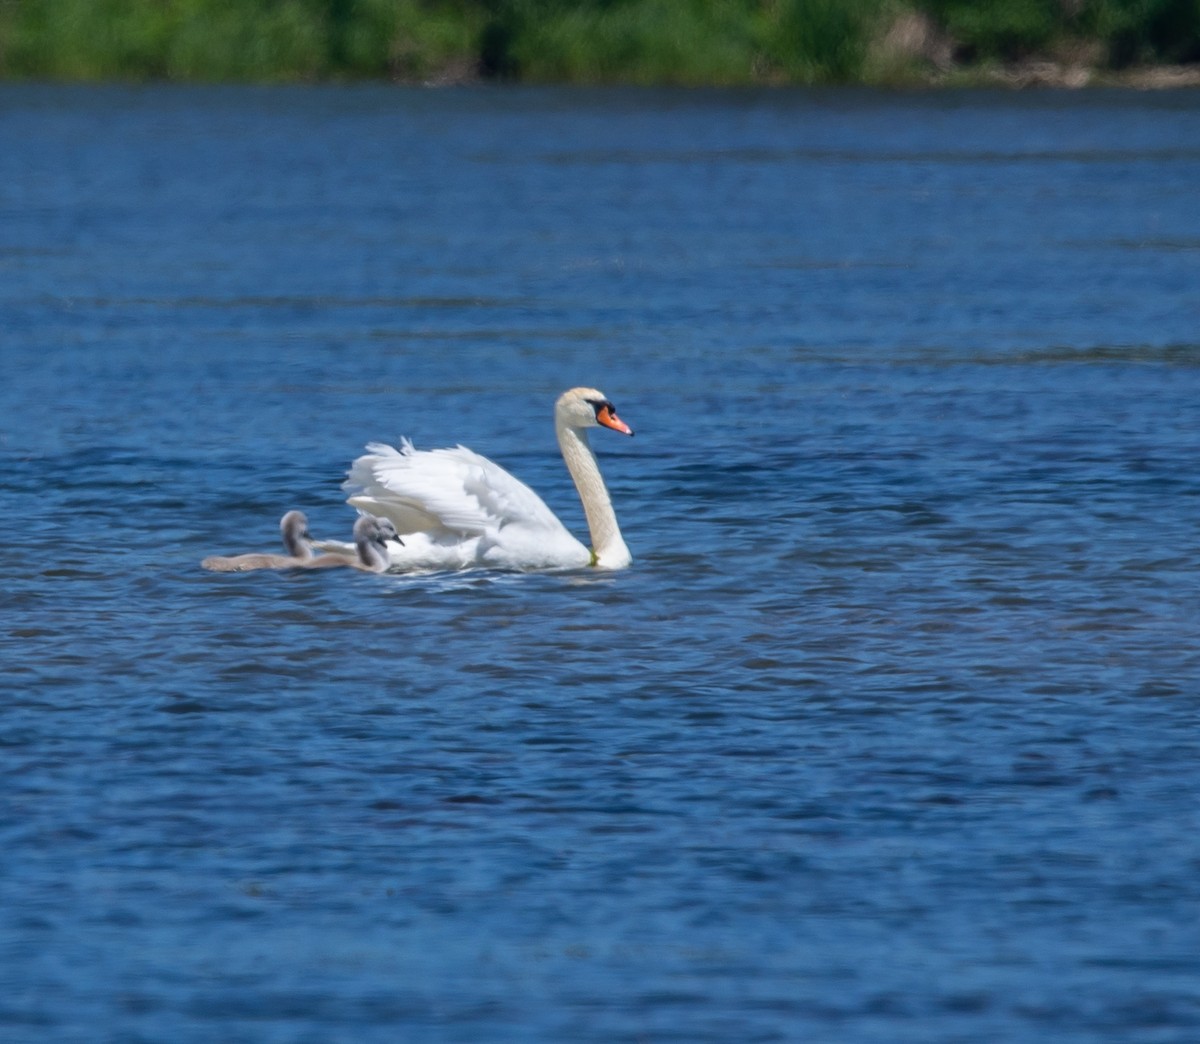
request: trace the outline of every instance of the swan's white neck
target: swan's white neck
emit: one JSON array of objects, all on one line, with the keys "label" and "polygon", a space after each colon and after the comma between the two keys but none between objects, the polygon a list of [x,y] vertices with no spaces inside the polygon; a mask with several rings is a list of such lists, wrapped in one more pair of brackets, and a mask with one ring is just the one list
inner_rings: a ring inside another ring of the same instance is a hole
[{"label": "swan's white neck", "polygon": [[592,544],[593,564],[599,568],[618,569],[628,566],[632,559],[620,532],[612,504],[595,456],[583,430],[563,423],[556,423],[556,432],[562,455],[580,496],[587,521]]}]

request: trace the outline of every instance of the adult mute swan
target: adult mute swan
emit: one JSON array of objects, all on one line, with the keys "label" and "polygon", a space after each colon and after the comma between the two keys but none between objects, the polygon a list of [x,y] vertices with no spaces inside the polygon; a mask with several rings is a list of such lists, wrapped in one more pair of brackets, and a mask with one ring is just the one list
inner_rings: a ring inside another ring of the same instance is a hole
[{"label": "adult mute swan", "polygon": [[613,404],[602,392],[589,388],[575,388],[562,393],[555,405],[555,428],[562,455],[582,501],[592,544],[590,549],[572,536],[536,493],[494,462],[464,447],[418,451],[405,439],[400,450],[377,442],[367,446],[368,453],[354,461],[343,488],[351,493],[347,503],[368,514],[390,519],[404,540],[403,546],[389,548],[391,569],[411,570],[483,567],[518,570],[552,570],[593,566],[603,569],[623,569],[633,561],[618,527],[611,501],[586,434],[587,428],[604,427],[631,436],[634,431],[618,417]]},{"label": "adult mute swan", "polygon": [[210,571],[235,572],[262,569],[279,569],[299,566],[312,559],[312,539],[309,533],[307,519],[302,512],[293,510],[286,513],[280,521],[280,529],[286,555],[256,553],[231,556],[209,556],[201,562],[202,567]]}]

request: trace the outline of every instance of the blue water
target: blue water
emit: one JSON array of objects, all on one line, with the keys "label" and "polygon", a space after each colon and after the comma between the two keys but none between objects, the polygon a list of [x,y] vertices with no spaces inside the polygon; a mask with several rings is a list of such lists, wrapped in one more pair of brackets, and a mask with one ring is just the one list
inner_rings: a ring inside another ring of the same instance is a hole
[{"label": "blue water", "polygon": [[[757,93],[367,88],[93,89],[0,87],[0,563],[0,1031],[6,1041],[436,1042],[1193,1042],[1200,1026],[1200,93]],[[205,574],[204,554],[276,549],[278,516],[301,507],[318,534],[345,538],[353,518],[338,484],[367,440],[470,445],[518,473],[582,536],[583,516],[552,439],[552,399],[577,383],[601,387],[638,437],[593,436],[635,564],[620,575]]]}]

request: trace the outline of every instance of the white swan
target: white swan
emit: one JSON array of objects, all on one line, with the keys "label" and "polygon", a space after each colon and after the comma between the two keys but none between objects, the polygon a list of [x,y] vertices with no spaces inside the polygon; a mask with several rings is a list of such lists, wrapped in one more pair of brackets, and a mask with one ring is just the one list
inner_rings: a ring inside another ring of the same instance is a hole
[{"label": "white swan", "polygon": [[290,511],[281,518],[280,528],[287,555],[256,553],[233,556],[209,556],[200,563],[207,570],[219,572],[238,572],[271,569],[320,569],[346,567],[375,572],[385,571],[388,567],[388,540],[400,541],[390,520],[363,516],[355,524],[353,549],[356,555],[332,553],[314,557],[312,553],[313,542],[308,530],[306,517],[301,511]]},{"label": "white swan", "polygon": [[575,388],[560,395],[555,407],[555,426],[561,452],[582,501],[592,543],[591,550],[572,536],[536,493],[494,462],[464,447],[418,451],[405,439],[400,450],[384,444],[368,444],[368,453],[354,461],[344,486],[351,494],[347,502],[365,513],[390,519],[404,539],[403,546],[389,549],[392,570],[459,569],[479,566],[518,570],[544,570],[588,567],[622,569],[633,561],[620,532],[611,502],[585,429],[601,426],[632,436],[632,429],[620,420],[611,402],[597,389]]},{"label": "white swan", "polygon": [[280,520],[280,529],[286,555],[256,553],[231,556],[209,556],[201,562],[202,567],[210,571],[234,572],[264,569],[279,569],[299,566],[312,559],[312,539],[309,533],[306,515],[299,511],[289,511]]}]

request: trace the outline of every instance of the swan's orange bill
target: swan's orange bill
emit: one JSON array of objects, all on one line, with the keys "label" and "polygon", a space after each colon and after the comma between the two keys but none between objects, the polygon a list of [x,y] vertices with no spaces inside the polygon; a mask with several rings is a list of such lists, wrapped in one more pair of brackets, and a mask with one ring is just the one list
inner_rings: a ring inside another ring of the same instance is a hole
[{"label": "swan's orange bill", "polygon": [[633,430],[618,417],[611,406],[604,405],[597,412],[596,417],[598,422],[602,425],[619,432],[631,436],[634,434]]}]

